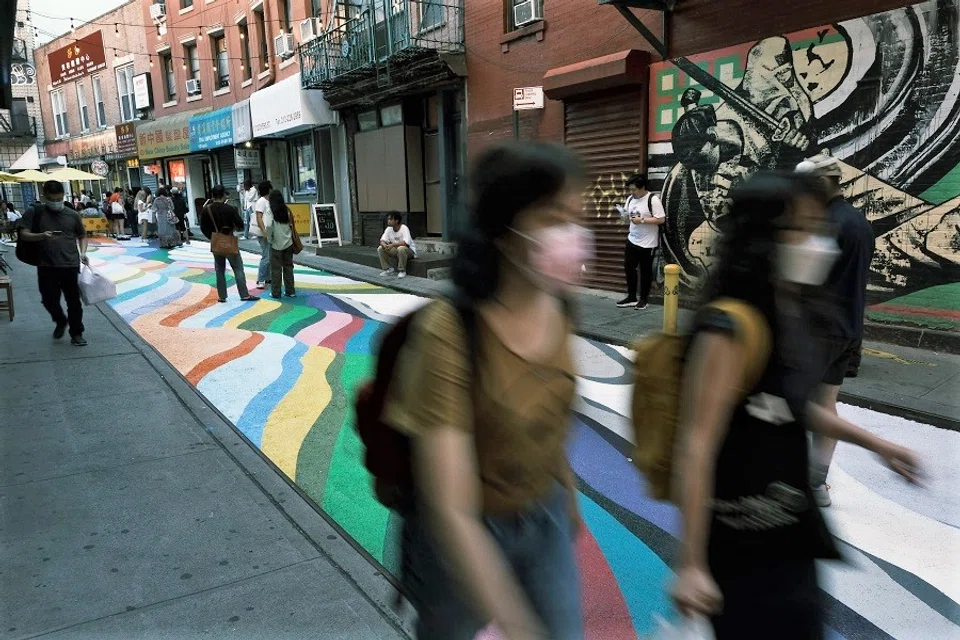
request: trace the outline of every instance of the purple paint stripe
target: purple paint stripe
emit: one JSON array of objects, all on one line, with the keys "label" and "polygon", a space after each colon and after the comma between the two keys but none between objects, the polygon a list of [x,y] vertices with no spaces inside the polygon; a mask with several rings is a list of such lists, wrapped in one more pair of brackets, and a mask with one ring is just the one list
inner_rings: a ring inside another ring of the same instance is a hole
[{"label": "purple paint stripe", "polygon": [[638,471],[631,462],[592,429],[575,417],[575,433],[568,446],[568,457],[575,473],[597,491],[624,508],[639,516],[675,537],[680,534],[680,518],[678,510],[672,505],[647,498],[645,483]]}]

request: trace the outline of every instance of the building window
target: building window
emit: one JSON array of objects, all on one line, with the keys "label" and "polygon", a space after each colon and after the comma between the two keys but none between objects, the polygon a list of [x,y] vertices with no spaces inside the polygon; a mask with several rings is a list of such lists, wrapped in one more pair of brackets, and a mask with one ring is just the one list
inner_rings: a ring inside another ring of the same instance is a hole
[{"label": "building window", "polygon": [[295,191],[299,193],[316,193],[317,189],[315,153],[311,134],[292,139],[291,147],[293,166],[295,170]]},{"label": "building window", "polygon": [[322,4],[321,0],[311,0],[311,12],[312,17],[321,18],[323,17],[323,11]]},{"label": "building window", "polygon": [[444,8],[438,0],[426,0],[417,3],[419,30],[424,31],[444,25]]},{"label": "building window", "polygon": [[283,12],[282,21],[283,31],[286,33],[292,33],[292,25],[291,21],[293,12],[292,5],[292,0],[283,0]]},{"label": "building window", "polygon": [[378,110],[372,110],[370,111],[360,112],[358,115],[358,127],[360,131],[369,131],[377,129],[379,127]]},{"label": "building window", "polygon": [[510,30],[514,30],[541,20],[543,15],[543,0],[509,0],[506,6],[509,12],[507,23],[510,25]]},{"label": "building window", "polygon": [[177,97],[177,93],[175,69],[172,54],[169,53],[161,55],[161,65],[164,76],[165,101],[170,102],[175,101]]},{"label": "building window", "polygon": [[252,79],[251,59],[249,37],[248,23],[244,21],[238,24],[239,29],[241,50],[241,70],[244,81]]},{"label": "building window", "polygon": [[77,81],[76,85],[78,108],[80,120],[81,131],[85,132],[90,129],[90,123],[87,103],[83,85],[83,84]]},{"label": "building window", "polygon": [[222,35],[212,38],[212,50],[215,56],[215,72],[216,84],[215,89],[223,89],[229,87],[230,69],[230,62],[227,50],[226,38]]},{"label": "building window", "polygon": [[269,48],[267,30],[262,6],[254,12],[255,25],[259,47],[259,62],[262,70],[267,70],[269,65]]},{"label": "building window", "polygon": [[133,80],[134,68],[132,64],[118,68],[116,71],[117,85],[121,120],[125,123],[135,119],[135,113],[133,89]]},{"label": "building window", "polygon": [[194,1],[192,0],[181,0],[180,5],[181,5],[181,9],[186,9],[194,6]]},{"label": "building window", "polygon": [[185,44],[183,48],[183,58],[187,73],[187,79],[197,79],[199,75],[199,60],[197,56],[197,48],[195,44]]},{"label": "building window", "polygon": [[69,131],[64,93],[63,89],[51,92],[51,100],[54,117],[55,130],[57,138],[66,137],[69,135]]},{"label": "building window", "polygon": [[107,126],[107,121],[104,101],[101,86],[101,80],[100,76],[95,76],[92,78],[93,96],[94,100],[98,127],[102,128]]}]

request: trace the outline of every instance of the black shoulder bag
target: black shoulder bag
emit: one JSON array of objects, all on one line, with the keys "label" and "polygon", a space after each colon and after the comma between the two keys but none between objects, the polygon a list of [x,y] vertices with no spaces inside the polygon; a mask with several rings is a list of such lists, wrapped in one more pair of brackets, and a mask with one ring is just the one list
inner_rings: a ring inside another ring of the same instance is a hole
[{"label": "black shoulder bag", "polygon": [[[41,261],[45,254],[44,242],[26,241],[19,237],[19,232],[15,255],[19,261],[32,266],[39,266]],[[34,207],[30,231],[35,234],[40,233],[41,224],[41,217],[43,209],[39,207]]]}]

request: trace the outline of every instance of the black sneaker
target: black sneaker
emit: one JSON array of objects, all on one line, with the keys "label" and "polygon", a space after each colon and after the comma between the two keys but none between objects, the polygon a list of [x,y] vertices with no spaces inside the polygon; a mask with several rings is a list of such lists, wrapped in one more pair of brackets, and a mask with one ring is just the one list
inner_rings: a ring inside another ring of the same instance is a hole
[{"label": "black sneaker", "polygon": [[636,304],[636,310],[644,310],[648,308],[648,303],[644,301],[641,301]]},{"label": "black sneaker", "polygon": [[627,297],[620,301],[616,303],[616,307],[625,308],[633,306],[637,304],[636,298]]},{"label": "black sneaker", "polygon": [[75,346],[87,346],[87,341],[81,335],[71,337],[71,344]]},{"label": "black sneaker", "polygon": [[53,333],[53,338],[59,340],[64,336],[68,324],[66,321],[61,323],[57,323],[56,327]]},{"label": "black sneaker", "polygon": [[245,298],[241,298],[241,301],[246,302],[253,302],[258,301],[261,299],[259,297],[250,295],[252,296],[248,296]]}]

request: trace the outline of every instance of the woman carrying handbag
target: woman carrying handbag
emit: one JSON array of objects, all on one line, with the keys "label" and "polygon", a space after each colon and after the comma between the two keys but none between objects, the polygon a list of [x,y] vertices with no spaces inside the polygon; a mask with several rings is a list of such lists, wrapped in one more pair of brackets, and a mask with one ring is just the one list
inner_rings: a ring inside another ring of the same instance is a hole
[{"label": "woman carrying handbag", "polygon": [[295,229],[292,214],[286,204],[280,191],[274,190],[269,193],[270,208],[273,214],[273,221],[266,231],[266,237],[271,247],[270,260],[271,282],[271,297],[277,299],[281,298],[281,283],[288,298],[296,296],[293,269],[293,255],[303,248]]},{"label": "woman carrying handbag", "polygon": [[203,208],[200,218],[201,231],[211,240],[211,251],[214,255],[217,288],[219,302],[223,303],[227,302],[227,288],[225,272],[226,264],[229,261],[234,274],[237,290],[242,301],[257,301],[258,297],[249,295],[237,239],[233,231],[243,231],[243,221],[236,208],[226,203],[226,191],[222,185],[216,185],[211,192],[212,198]]}]

